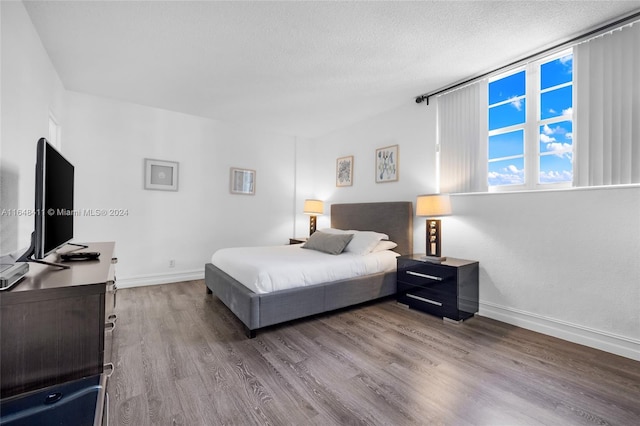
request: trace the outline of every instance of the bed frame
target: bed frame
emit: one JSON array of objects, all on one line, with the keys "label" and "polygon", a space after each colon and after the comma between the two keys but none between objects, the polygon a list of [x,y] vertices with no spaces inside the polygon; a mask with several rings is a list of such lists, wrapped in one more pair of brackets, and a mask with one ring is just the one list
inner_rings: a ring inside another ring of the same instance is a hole
[{"label": "bed frame", "polygon": [[[255,337],[257,329],[369,301],[396,293],[396,271],[325,283],[293,289],[282,290],[265,294],[258,294],[252,291],[212,264],[208,262],[205,266],[205,282],[208,294],[214,293],[244,324],[246,333],[249,338]],[[393,250],[405,255],[413,252],[413,207],[411,202],[382,202],[375,203],[335,204],[331,206],[331,227],[341,229],[371,230],[387,234],[399,246]]]}]

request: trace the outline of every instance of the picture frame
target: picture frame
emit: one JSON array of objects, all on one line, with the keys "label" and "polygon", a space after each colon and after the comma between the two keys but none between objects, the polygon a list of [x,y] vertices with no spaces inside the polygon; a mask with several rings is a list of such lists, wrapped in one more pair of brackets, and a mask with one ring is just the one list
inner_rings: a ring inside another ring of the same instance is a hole
[{"label": "picture frame", "polygon": [[231,167],[230,172],[230,191],[232,194],[251,195],[255,195],[256,179],[256,172],[255,170]]},{"label": "picture frame", "polygon": [[153,159],[145,158],[144,161],[145,178],[144,183],[144,190],[178,191],[179,162],[177,162]]},{"label": "picture frame", "polygon": [[376,149],[375,160],[376,183],[381,183],[398,181],[399,177],[399,145],[394,145]]},{"label": "picture frame", "polygon": [[341,157],[336,160],[336,186],[340,187],[353,186],[353,180],[354,156],[347,156],[345,157]]}]

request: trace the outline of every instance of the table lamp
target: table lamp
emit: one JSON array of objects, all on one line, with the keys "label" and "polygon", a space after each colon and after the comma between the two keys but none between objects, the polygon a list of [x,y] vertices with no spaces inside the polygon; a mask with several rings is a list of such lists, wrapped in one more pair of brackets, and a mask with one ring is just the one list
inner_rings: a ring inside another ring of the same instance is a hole
[{"label": "table lamp", "polygon": [[304,209],[303,213],[309,215],[310,215],[310,220],[309,235],[311,236],[316,230],[316,216],[323,214],[323,202],[320,200],[311,199],[307,199],[304,203]]},{"label": "table lamp", "polygon": [[441,256],[441,220],[436,218],[448,215],[452,213],[451,208],[450,199],[448,194],[430,194],[417,196],[416,211],[416,216],[427,216],[426,225],[426,255],[425,260],[436,262],[440,262],[447,259]]}]

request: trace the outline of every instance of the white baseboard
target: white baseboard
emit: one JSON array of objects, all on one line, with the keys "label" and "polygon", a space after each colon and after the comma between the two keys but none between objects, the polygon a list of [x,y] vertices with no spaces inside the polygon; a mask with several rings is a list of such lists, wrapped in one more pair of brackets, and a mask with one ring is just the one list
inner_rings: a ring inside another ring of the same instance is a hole
[{"label": "white baseboard", "polygon": [[204,269],[200,269],[196,270],[184,271],[169,273],[153,274],[130,277],[120,278],[117,279],[117,284],[118,288],[125,288],[164,284],[186,281],[204,279]]},{"label": "white baseboard", "polygon": [[541,333],[625,357],[640,361],[640,340],[610,333],[528,312],[491,303],[481,301],[478,315],[490,318]]}]

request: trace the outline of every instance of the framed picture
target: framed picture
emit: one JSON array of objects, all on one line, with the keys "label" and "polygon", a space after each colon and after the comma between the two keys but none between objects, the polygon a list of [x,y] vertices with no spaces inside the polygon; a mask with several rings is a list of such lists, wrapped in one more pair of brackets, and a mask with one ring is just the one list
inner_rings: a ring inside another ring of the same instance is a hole
[{"label": "framed picture", "polygon": [[254,195],[255,193],[256,171],[254,170],[235,168],[232,167],[230,174],[230,193],[235,194]]},{"label": "framed picture", "polygon": [[179,163],[175,162],[151,159],[145,159],[145,181],[144,188],[148,190],[178,191],[178,171]]},{"label": "framed picture", "polygon": [[353,178],[354,156],[348,156],[346,157],[342,157],[337,159],[336,164],[336,187],[352,186],[353,182]]},{"label": "framed picture", "polygon": [[398,180],[399,171],[398,152],[398,145],[395,145],[387,147],[376,149],[376,165],[375,169],[376,177],[376,183],[380,183],[396,181]]}]

